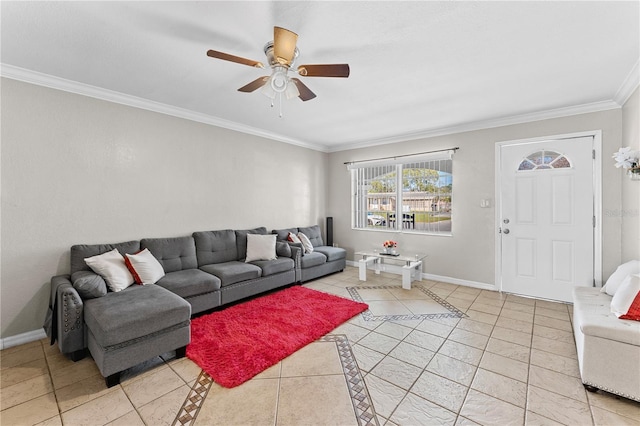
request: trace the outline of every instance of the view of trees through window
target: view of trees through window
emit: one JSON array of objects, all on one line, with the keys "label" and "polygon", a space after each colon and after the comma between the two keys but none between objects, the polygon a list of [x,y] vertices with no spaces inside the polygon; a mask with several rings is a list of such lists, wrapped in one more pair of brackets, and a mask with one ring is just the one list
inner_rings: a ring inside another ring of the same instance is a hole
[{"label": "view of trees through window", "polygon": [[451,167],[452,159],[358,168],[354,170],[354,227],[362,229],[388,229],[432,233],[451,233],[452,179]]}]

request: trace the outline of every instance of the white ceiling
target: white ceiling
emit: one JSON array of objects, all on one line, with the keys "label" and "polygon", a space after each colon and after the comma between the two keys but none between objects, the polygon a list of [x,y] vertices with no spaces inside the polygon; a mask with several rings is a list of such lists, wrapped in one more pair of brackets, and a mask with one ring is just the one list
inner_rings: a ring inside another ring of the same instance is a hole
[{"label": "white ceiling", "polygon": [[[469,129],[619,107],[638,84],[640,49],[640,1],[548,2],[272,2],[1,2],[1,49],[2,75],[209,123],[329,152]],[[318,97],[305,103],[296,98],[285,102],[283,119],[259,91],[247,94],[236,89],[269,72],[205,56],[209,48],[264,62],[263,45],[272,39],[274,24],[298,32],[299,63],[350,63],[351,73],[349,79],[300,77]]]}]

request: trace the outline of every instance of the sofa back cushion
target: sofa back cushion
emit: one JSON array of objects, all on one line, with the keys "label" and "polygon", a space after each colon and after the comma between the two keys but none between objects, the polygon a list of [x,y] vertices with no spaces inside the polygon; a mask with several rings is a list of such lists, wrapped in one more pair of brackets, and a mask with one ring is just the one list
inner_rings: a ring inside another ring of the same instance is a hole
[{"label": "sofa back cushion", "polygon": [[164,238],[150,238],[141,240],[140,245],[142,249],[147,248],[155,258],[159,261],[163,268],[165,273],[190,269],[197,269],[198,265],[197,262],[195,242],[193,237],[187,236],[188,237]]},{"label": "sofa back cushion", "polygon": [[208,231],[194,232],[193,236],[195,240],[196,248],[197,262],[199,267],[204,265],[234,261],[238,261],[238,251],[236,243],[236,235],[234,230],[218,230],[216,231]]},{"label": "sofa back cushion", "polygon": [[299,232],[301,232],[306,235],[309,239],[313,247],[323,246],[324,244],[321,233],[319,225],[315,225],[310,227],[303,227],[299,228]]},{"label": "sofa back cushion", "polygon": [[264,227],[259,227],[254,229],[244,230],[235,230],[236,239],[237,255],[238,256],[236,260],[241,260],[246,258],[247,246],[247,234],[251,234],[266,235],[268,230]]},{"label": "sofa back cushion", "polygon": [[277,241],[287,241],[288,234],[291,233],[295,235],[297,235],[298,231],[298,228],[289,228],[285,229],[276,229],[272,230],[272,234],[276,234],[277,236]]},{"label": "sofa back cushion", "polygon": [[92,271],[90,267],[85,263],[84,259],[105,253],[113,250],[114,249],[118,249],[119,253],[124,256],[125,253],[134,254],[140,250],[140,241],[129,241],[127,242],[108,244],[97,244],[91,245],[81,244],[72,246],[70,252],[70,274],[72,275],[79,271]]}]

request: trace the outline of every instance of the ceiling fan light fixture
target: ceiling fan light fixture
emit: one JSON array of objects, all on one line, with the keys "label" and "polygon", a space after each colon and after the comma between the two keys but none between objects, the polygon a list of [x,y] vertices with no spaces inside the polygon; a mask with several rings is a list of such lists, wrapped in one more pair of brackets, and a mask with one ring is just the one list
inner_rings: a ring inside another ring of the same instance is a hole
[{"label": "ceiling fan light fixture", "polygon": [[289,79],[288,80],[287,85],[285,93],[287,99],[292,99],[297,97],[301,94],[300,93],[295,83]]}]

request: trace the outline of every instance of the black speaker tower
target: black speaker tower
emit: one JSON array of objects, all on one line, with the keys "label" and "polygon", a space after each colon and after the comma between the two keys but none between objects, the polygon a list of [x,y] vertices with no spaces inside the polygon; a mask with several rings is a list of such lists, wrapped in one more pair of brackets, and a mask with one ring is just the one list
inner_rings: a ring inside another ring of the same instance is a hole
[{"label": "black speaker tower", "polygon": [[327,217],[326,222],[326,232],[327,240],[326,244],[329,246],[333,246],[333,218],[331,217]]}]

